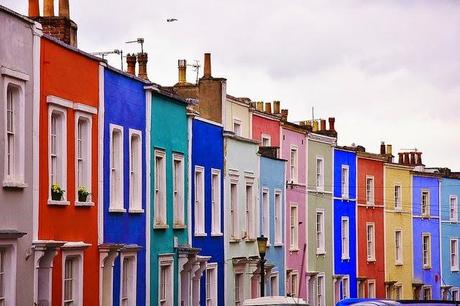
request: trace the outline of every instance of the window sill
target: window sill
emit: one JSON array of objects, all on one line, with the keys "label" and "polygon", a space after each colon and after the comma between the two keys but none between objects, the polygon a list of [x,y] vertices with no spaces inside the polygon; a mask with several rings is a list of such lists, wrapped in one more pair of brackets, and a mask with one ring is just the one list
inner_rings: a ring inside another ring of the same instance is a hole
[{"label": "window sill", "polygon": [[316,253],[317,256],[325,256],[326,254],[327,253],[323,250],[317,250]]},{"label": "window sill", "polygon": [[422,215],[421,218],[424,219],[429,219],[432,217],[429,215]]},{"label": "window sill", "polygon": [[375,258],[371,259],[367,259],[367,263],[372,264],[374,264],[376,262]]},{"label": "window sill", "polygon": [[126,209],[122,208],[109,208],[109,210],[107,211],[114,213],[125,213],[126,211]]},{"label": "window sill", "polygon": [[170,227],[166,224],[156,224],[152,227],[155,229],[162,230],[168,229]]},{"label": "window sill", "polygon": [[252,243],[256,242],[256,239],[254,238],[249,238],[245,239],[245,242],[248,243]]},{"label": "window sill", "polygon": [[238,243],[242,240],[241,239],[237,238],[230,238],[229,243]]},{"label": "window sill", "polygon": [[451,267],[451,272],[452,272],[456,273],[460,271],[458,268],[452,269]]},{"label": "window sill", "polygon": [[402,208],[394,208],[394,212],[397,213],[402,213]]},{"label": "window sill", "polygon": [[3,181],[3,188],[10,189],[23,189],[29,186],[23,182],[13,181]]},{"label": "window sill", "polygon": [[297,248],[289,248],[289,252],[297,252],[300,250]]},{"label": "window sill", "polygon": [[344,261],[350,261],[350,257],[342,257],[341,260]]},{"label": "window sill", "polygon": [[375,208],[375,203],[368,202],[367,204],[366,202],[366,207],[369,208]]},{"label": "window sill", "polygon": [[194,236],[197,237],[205,237],[208,235],[205,233],[194,233]]},{"label": "window sill", "polygon": [[184,224],[182,223],[178,223],[173,225],[173,229],[185,229],[188,227]]},{"label": "window sill", "polygon": [[128,212],[134,214],[140,214],[144,213],[144,209],[129,209]]},{"label": "window sill", "polygon": [[91,207],[95,205],[95,203],[93,202],[82,202],[76,201],[75,204],[76,207]]},{"label": "window sill", "polygon": [[396,261],[395,266],[403,266],[403,263],[401,262],[397,262]]},{"label": "window sill", "polygon": [[223,233],[219,232],[211,232],[211,236],[214,237],[222,237],[223,235]]},{"label": "window sill", "polygon": [[424,265],[423,270],[431,270],[431,266],[425,266]]},{"label": "window sill", "polygon": [[274,247],[283,247],[283,243],[276,243],[275,242]]},{"label": "window sill", "polygon": [[65,201],[64,199],[64,201],[48,200],[48,205],[57,206],[66,206],[70,205],[70,202],[69,201]]}]

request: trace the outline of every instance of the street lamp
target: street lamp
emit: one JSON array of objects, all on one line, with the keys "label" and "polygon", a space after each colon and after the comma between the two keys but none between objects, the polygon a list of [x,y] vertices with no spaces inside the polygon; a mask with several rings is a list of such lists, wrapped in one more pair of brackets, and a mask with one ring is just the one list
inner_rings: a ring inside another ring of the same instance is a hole
[{"label": "street lamp", "polygon": [[261,273],[260,289],[261,297],[265,297],[264,283],[265,273],[264,269],[265,259],[266,250],[267,246],[267,242],[268,238],[262,235],[259,237],[257,237],[257,243],[260,257]]}]

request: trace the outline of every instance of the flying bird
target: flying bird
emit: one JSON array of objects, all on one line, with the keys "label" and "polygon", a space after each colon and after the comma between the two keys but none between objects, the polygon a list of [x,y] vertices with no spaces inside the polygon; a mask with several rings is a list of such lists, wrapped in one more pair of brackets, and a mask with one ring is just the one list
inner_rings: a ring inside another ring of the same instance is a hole
[{"label": "flying bird", "polygon": [[174,22],[179,20],[175,18],[174,18],[169,18],[168,17],[167,22]]}]

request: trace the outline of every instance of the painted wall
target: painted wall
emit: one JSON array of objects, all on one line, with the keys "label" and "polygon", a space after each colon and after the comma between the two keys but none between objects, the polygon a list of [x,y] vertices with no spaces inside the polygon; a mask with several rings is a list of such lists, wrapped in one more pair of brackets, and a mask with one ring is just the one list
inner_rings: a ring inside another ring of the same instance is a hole
[{"label": "painted wall", "polygon": [[[412,290],[413,262],[412,247],[413,243],[412,224],[412,190],[410,168],[395,164],[385,164],[384,168],[385,212],[385,258],[386,262],[385,271],[385,281],[395,281],[402,286],[402,299],[413,299],[413,294]],[[402,250],[403,264],[396,264],[395,257],[395,230],[402,230]],[[394,187],[397,183],[401,186],[402,198],[401,196],[402,211],[395,211],[394,194]]]},{"label": "painted wall", "polygon": [[[157,229],[151,228],[150,264],[151,286],[150,284],[151,305],[158,305],[158,290],[159,286],[158,279],[158,262],[160,254],[174,253],[174,305],[178,304],[178,257],[174,245],[175,238],[180,246],[188,243],[187,228],[173,229],[173,210],[172,153],[179,153],[184,155],[184,169],[186,174],[188,173],[188,124],[186,112],[186,105],[179,101],[157,94],[153,94],[151,110],[151,147],[149,148],[152,153],[150,163],[152,171],[150,189],[154,190],[155,186],[155,178],[154,151],[156,148],[164,150],[166,155],[166,207],[167,212],[166,219],[169,226],[167,229]],[[184,178],[184,204],[188,203],[188,174]],[[155,205],[154,196],[154,192],[151,192],[151,219],[155,219],[154,210]],[[188,219],[187,213],[187,209],[184,209],[185,216],[183,216],[186,224]]]},{"label": "painted wall", "polygon": [[[223,235],[224,217],[224,213],[223,170],[223,130],[222,126],[201,120],[198,118],[193,120],[192,153],[192,169],[196,166],[200,166],[204,167],[205,175],[205,228],[206,236],[194,236],[195,220],[195,213],[192,205],[191,215],[192,217],[191,231],[192,235],[192,246],[201,249],[200,255],[211,256],[209,263],[217,263],[218,267],[217,273],[218,291],[217,295],[218,301],[218,305],[224,305],[224,239]],[[221,202],[219,203],[221,214],[221,234],[217,235],[211,234],[212,228],[212,169],[216,169],[220,170],[221,176]],[[201,281],[201,305],[205,306],[206,302],[206,277],[204,272]],[[195,190],[195,176],[192,170],[191,182],[191,191]],[[192,203],[195,203],[195,193],[192,191]]]},{"label": "painted wall", "polygon": [[225,104],[225,122],[224,129],[227,131],[233,131],[233,119],[239,119],[241,122],[241,136],[247,138],[251,138],[252,127],[252,121],[251,117],[252,115],[249,111],[249,105],[242,102],[237,102],[231,98],[227,97]]},{"label": "painted wall", "polygon": [[278,147],[280,146],[280,123],[278,119],[273,119],[266,116],[261,115],[257,113],[253,113],[252,118],[252,139],[262,142],[262,134],[270,136],[271,140],[271,146]]},{"label": "painted wall", "polygon": [[[449,215],[450,211],[449,199],[451,195],[456,196],[460,204],[460,179],[443,178],[440,182],[441,186],[441,195],[440,199],[441,215],[441,252],[442,256],[441,260],[442,266],[442,277],[443,285],[452,285],[455,289],[460,289],[460,272],[451,271],[450,262],[450,239],[460,239],[460,222],[450,221]],[[457,213],[460,213],[460,211],[457,207]],[[460,221],[460,216],[457,217]]]},{"label": "painted wall", "polygon": [[[38,167],[38,153],[33,146],[33,124],[38,119],[33,112],[34,99],[38,99],[38,93],[34,93],[34,82],[38,82],[35,76],[40,72],[34,68],[34,64],[38,64],[39,54],[34,55],[34,48],[39,51],[39,38],[34,41],[33,30],[33,23],[17,15],[8,12],[0,8],[0,39],[2,43],[0,49],[0,61],[2,69],[6,68],[12,71],[20,72],[26,75],[28,79],[20,81],[24,86],[21,94],[24,101],[24,118],[23,133],[24,147],[21,151],[25,154],[22,159],[24,164],[24,177],[23,182],[27,186],[23,188],[0,188],[0,230],[15,230],[27,234],[17,240],[17,248],[16,293],[16,301],[6,300],[7,304],[11,302],[17,305],[33,305],[33,262],[22,255],[27,253],[37,232],[34,228],[34,222],[38,216],[34,210],[33,190],[35,185],[34,178],[34,162]],[[0,133],[0,183],[6,181],[5,171],[6,149],[5,139],[6,131],[6,91],[9,82],[15,82],[19,80],[1,72],[0,77],[0,112],[1,116]],[[0,240],[0,244],[5,241]]]},{"label": "painted wall", "polygon": [[[306,197],[306,154],[307,144],[306,137],[304,132],[287,126],[283,126],[282,131],[281,158],[288,160],[285,164],[286,182],[291,177],[290,166],[290,153],[291,147],[296,146],[298,149],[298,184],[286,186],[286,199],[285,206],[286,215],[285,220],[287,220],[285,225],[286,235],[285,247],[286,257],[286,270],[290,269],[299,273],[300,290],[298,290],[300,297],[307,297],[306,282],[306,278],[300,278],[301,271],[307,271],[307,260],[308,254],[306,250],[307,240],[306,230],[307,226]],[[290,209],[290,204],[298,204],[299,240],[299,250],[290,250],[290,244],[291,240],[289,227],[291,218]]]},{"label": "painted wall", "polygon": [[[370,158],[362,157],[358,154],[357,174],[358,189],[357,228],[357,276],[367,279],[364,285],[364,295],[368,297],[367,286],[367,280],[375,280],[376,290],[376,298],[385,298],[385,273],[384,240],[385,235],[384,226],[384,208],[383,161]],[[366,223],[374,223],[375,229],[375,261],[367,261],[367,246],[365,242],[367,241],[367,230]],[[366,176],[374,177],[374,205],[368,207],[366,197]]]},{"label": "painted wall", "polygon": [[[245,195],[246,181],[245,177],[249,174],[255,178],[253,186],[254,198],[254,203],[258,203],[259,177],[259,166],[258,145],[250,140],[235,139],[227,135],[224,139],[225,162],[224,193],[225,206],[224,213],[225,265],[225,305],[234,305],[235,297],[235,267],[232,261],[237,258],[241,258],[258,257],[258,248],[255,240],[241,239],[244,237],[242,232],[245,227],[245,209],[246,199]],[[231,230],[230,221],[230,180],[229,171],[238,174],[238,180],[237,184],[238,194],[238,213],[239,239],[230,241],[230,234]],[[244,264],[244,298],[251,298],[251,278],[256,267],[248,264]],[[256,226],[255,233],[259,233],[257,224],[258,208],[255,204],[254,221]]]},{"label": "painted wall", "polygon": [[[259,224],[262,224],[263,206],[262,196],[264,188],[268,190],[269,198],[269,238],[268,242],[270,246],[267,251],[266,255],[267,263],[274,265],[272,273],[278,272],[278,281],[279,295],[285,295],[285,254],[286,244],[284,240],[285,224],[285,220],[284,216],[286,211],[284,199],[285,185],[285,165],[286,161],[282,160],[267,158],[262,156],[260,159],[260,188],[259,201],[260,205]],[[281,233],[283,244],[275,244],[275,192],[281,192],[281,202]],[[266,282],[266,292],[272,292],[272,288],[270,286],[270,282]],[[263,230],[260,225],[259,233],[263,235]]]},{"label": "painted wall", "polygon": [[[333,245],[334,230],[333,225],[333,208],[332,191],[333,153],[331,144],[312,139],[315,135],[308,134],[308,178],[307,182],[308,190],[308,197],[307,201],[308,209],[308,241],[314,243],[309,243],[308,252],[308,271],[322,272],[325,276],[326,305],[333,305],[334,301],[333,278],[332,278],[334,261],[333,256],[334,252]],[[325,234],[325,254],[321,255],[316,255],[316,210],[324,210]],[[324,157],[324,192],[318,192],[316,189],[316,157]]]},{"label": "painted wall", "polygon": [[[141,130],[142,144],[142,208],[145,212],[146,204],[146,156],[145,152],[146,138],[145,132],[146,114],[144,83],[137,80],[105,68],[104,73],[104,93],[105,101],[104,124],[104,148],[103,167],[104,179],[104,216],[103,223],[104,243],[135,244],[142,247],[137,254],[137,305],[145,305],[145,287],[146,231],[146,213],[135,213],[129,212],[130,186],[129,177],[130,146],[129,129]],[[127,212],[109,212],[110,195],[110,124],[115,124],[123,127],[123,157],[124,177],[123,186],[124,190],[123,207]],[[113,279],[113,297],[114,305],[119,305],[120,299],[120,255],[115,260]]]},{"label": "painted wall", "polygon": [[[349,297],[357,297],[357,280],[356,276],[357,264],[357,258],[356,249],[357,245],[356,236],[356,153],[335,148],[334,153],[334,230],[334,274],[349,275]],[[342,248],[341,233],[342,235],[341,223],[342,217],[347,217],[349,224],[349,258],[342,258]],[[348,166],[349,171],[348,186],[348,198],[342,196],[342,166]],[[343,291],[340,297],[343,298]]]}]

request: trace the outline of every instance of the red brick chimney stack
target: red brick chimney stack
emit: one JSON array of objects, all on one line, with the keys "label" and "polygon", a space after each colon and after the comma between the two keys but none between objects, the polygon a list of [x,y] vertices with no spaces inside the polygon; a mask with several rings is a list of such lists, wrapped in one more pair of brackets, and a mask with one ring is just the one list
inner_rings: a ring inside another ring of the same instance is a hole
[{"label": "red brick chimney stack", "polygon": [[320,129],[321,131],[325,131],[326,129],[326,121],[325,119],[321,119],[320,122]]},{"label": "red brick chimney stack", "polygon": [[69,0],[59,0],[59,16],[61,17],[70,18],[69,4]]},{"label": "red brick chimney stack", "polygon": [[204,78],[210,78],[212,77],[211,72],[211,54],[209,53],[205,53],[204,56]]},{"label": "red brick chimney stack", "polygon": [[126,58],[127,64],[127,73],[134,76],[135,74],[136,60],[137,62],[136,55],[134,54],[127,54]]},{"label": "red brick chimney stack", "polygon": [[39,8],[39,1],[37,0],[29,0],[28,15],[30,17],[37,17],[40,15]]},{"label": "red brick chimney stack", "polygon": [[147,71],[148,54],[144,52],[145,53],[139,53],[137,54],[137,58],[139,66],[138,73],[138,77],[145,80],[148,80]]},{"label": "red brick chimney stack", "polygon": [[335,117],[330,117],[328,118],[329,124],[329,130],[334,131],[335,131]]}]

